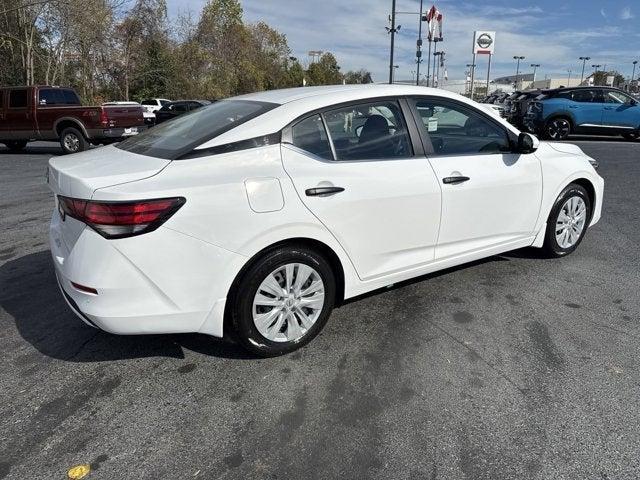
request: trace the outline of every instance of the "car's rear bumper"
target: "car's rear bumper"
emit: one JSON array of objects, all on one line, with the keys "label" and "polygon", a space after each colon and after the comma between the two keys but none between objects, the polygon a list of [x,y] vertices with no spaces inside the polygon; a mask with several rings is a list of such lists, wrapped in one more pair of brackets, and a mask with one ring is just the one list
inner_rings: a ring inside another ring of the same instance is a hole
[{"label": "car's rear bumper", "polygon": [[[225,300],[231,283],[247,258],[166,228],[161,228],[148,234],[121,240],[107,240],[88,227],[82,231],[70,249],[62,233],[64,226],[58,212],[54,211],[50,227],[50,246],[57,278],[64,297],[72,310],[87,324],[115,334],[146,334],[199,332],[222,337]],[[77,288],[74,284],[97,290],[97,295]]]},{"label": "car's rear bumper", "polygon": [[113,140],[125,138],[141,133],[147,129],[149,125],[138,125],[136,126],[121,128],[93,129],[87,129],[88,140],[99,140],[103,139],[108,140]]}]

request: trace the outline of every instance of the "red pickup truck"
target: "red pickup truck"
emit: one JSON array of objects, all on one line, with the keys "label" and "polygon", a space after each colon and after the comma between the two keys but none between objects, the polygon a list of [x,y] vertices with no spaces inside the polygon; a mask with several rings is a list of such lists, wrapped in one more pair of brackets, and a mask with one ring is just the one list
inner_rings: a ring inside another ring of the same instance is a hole
[{"label": "red pickup truck", "polygon": [[0,87],[0,143],[4,143],[10,150],[21,150],[32,140],[59,141],[65,153],[75,153],[87,149],[90,144],[104,144],[116,142],[127,136],[135,135],[146,129],[141,106],[123,105],[88,107],[82,105],[78,96],[73,89],[50,86],[31,86],[27,87]]}]

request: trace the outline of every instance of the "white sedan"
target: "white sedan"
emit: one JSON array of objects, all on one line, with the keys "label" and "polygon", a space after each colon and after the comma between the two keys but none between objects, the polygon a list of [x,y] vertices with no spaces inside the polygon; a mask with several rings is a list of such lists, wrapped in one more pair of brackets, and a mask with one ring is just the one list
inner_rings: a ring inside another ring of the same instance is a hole
[{"label": "white sedan", "polygon": [[549,256],[562,257],[576,250],[588,227],[600,220],[604,182],[591,165],[593,161],[576,146],[541,142],[461,96],[439,90],[401,85],[362,85],[304,88],[264,92],[223,100],[175,119],[119,144],[49,160],[48,181],[57,201],[50,227],[50,244],[60,289],[73,311],[89,325],[117,334],[199,332],[219,337],[232,334],[246,348],[260,355],[278,355],[301,347],[321,331],[334,307],[347,299],[411,278],[522,247],[541,247]]}]

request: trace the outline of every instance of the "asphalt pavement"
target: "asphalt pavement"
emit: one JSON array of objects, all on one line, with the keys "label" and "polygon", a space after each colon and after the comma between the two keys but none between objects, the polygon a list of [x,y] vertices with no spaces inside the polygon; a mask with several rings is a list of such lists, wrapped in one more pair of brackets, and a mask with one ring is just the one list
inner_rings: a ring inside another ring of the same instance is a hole
[{"label": "asphalt pavement", "polygon": [[57,289],[47,244],[47,224],[54,202],[44,183],[45,164],[59,149],[46,144],[33,144],[23,154],[0,153],[0,479],[64,479],[72,465],[91,464],[89,479],[492,479],[640,479],[640,328],[640,143],[602,140],[576,142],[598,161],[606,183],[603,216],[574,254],[559,260],[540,259],[533,250],[521,250],[422,278],[352,302],[336,310],[321,335],[301,351],[279,358],[257,360],[232,344],[201,335],[115,336],[87,327],[70,312]]}]

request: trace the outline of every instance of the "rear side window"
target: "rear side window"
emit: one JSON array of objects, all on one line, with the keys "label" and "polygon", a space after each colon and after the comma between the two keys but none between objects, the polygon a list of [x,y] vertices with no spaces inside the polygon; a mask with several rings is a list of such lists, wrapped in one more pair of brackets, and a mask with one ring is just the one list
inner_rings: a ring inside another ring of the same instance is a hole
[{"label": "rear side window", "polygon": [[153,100],[144,100],[140,103],[143,105],[150,105],[157,106],[157,101]]},{"label": "rear side window", "polygon": [[584,103],[598,103],[602,101],[600,98],[599,91],[588,89],[580,90],[573,91],[572,97],[574,101]]},{"label": "rear side window", "polygon": [[217,136],[265,113],[279,106],[273,103],[242,100],[225,100],[198,109],[190,113],[183,115],[150,129],[139,135],[130,138],[118,144],[117,148],[138,154],[167,159],[176,159],[190,152],[196,147]]},{"label": "rear side window", "polygon": [[62,91],[64,99],[64,103],[67,105],[81,105],[81,102],[75,91],[67,89],[63,90]]},{"label": "rear side window", "polygon": [[294,146],[325,159],[332,159],[332,153],[328,138],[320,115],[315,115],[303,120],[292,127],[292,142]]},{"label": "rear side window", "polygon": [[16,89],[9,91],[9,108],[27,108],[27,89]]},{"label": "rear side window", "polygon": [[392,100],[356,105],[330,111],[323,114],[336,154],[337,160],[387,159],[413,156],[409,136],[398,103]]}]

